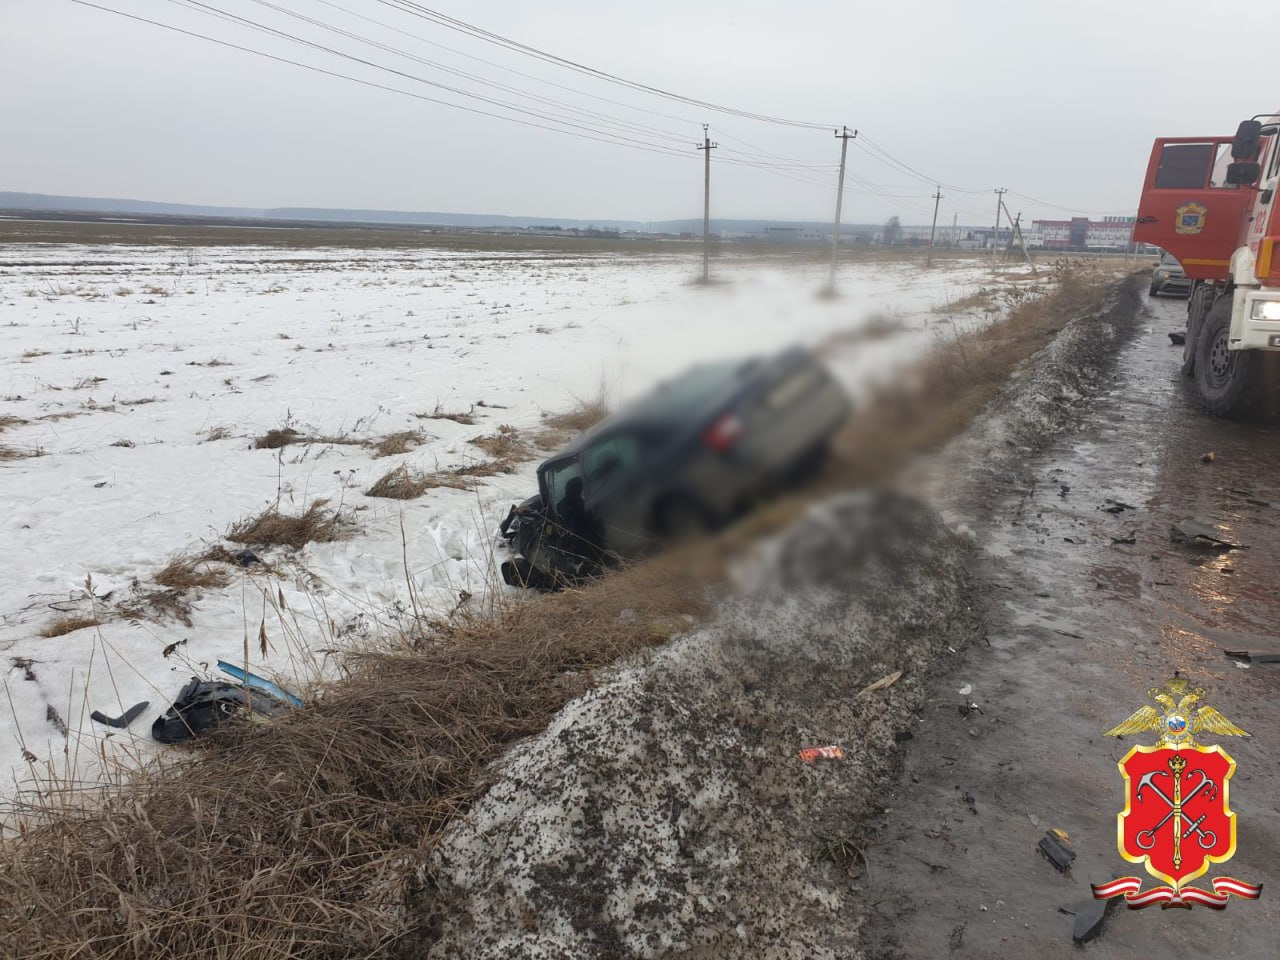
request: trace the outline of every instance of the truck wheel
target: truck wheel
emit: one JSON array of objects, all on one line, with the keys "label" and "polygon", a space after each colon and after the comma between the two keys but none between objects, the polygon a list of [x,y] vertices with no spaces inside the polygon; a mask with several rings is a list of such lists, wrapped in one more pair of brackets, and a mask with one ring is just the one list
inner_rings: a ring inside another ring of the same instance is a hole
[{"label": "truck wheel", "polygon": [[1203,408],[1212,415],[1223,417],[1239,417],[1250,407],[1257,356],[1254,351],[1230,351],[1228,347],[1232,299],[1228,296],[1220,296],[1204,318],[1195,355],[1194,372],[1197,389]]},{"label": "truck wheel", "polygon": [[1203,326],[1204,318],[1212,302],[1213,288],[1202,283],[1197,283],[1188,303],[1187,325],[1181,369],[1182,376],[1191,377],[1194,371],[1198,340]]}]

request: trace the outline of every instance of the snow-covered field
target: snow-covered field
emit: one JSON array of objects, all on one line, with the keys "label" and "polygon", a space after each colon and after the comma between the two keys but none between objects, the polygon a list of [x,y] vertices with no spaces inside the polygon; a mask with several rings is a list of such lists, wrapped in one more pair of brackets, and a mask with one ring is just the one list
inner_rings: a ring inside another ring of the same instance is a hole
[{"label": "snow-covered field", "polygon": [[[478,605],[496,588],[493,533],[509,504],[531,494],[536,460],[463,489],[436,488],[413,500],[381,499],[363,492],[398,463],[428,472],[484,462],[489,455],[471,442],[508,424],[527,437],[539,432],[543,415],[604,394],[616,405],[693,362],[829,340],[874,322],[881,336],[843,339],[824,355],[854,395],[915,356],[954,321],[935,310],[991,282],[986,263],[955,261],[924,273],[917,260],[842,267],[839,299],[816,298],[827,272],[822,264],[724,258],[714,265],[719,285],[693,286],[697,257],[395,249],[12,244],[0,248],[0,527],[0,646],[6,689],[0,704],[0,797],[37,775],[82,782],[100,776],[103,759],[134,763],[154,750],[149,727],[191,675],[214,676],[220,657],[302,689],[343,650],[408,620],[413,606],[447,614],[465,593]],[[229,527],[274,505],[294,515],[322,497],[352,516],[358,528],[348,540],[260,551],[271,572],[227,566],[229,586],[186,591],[190,614],[146,602],[165,593],[152,578],[175,555],[195,555],[223,542]],[[127,732],[90,722],[93,709],[114,717],[141,699],[152,704]],[[254,439],[287,426],[316,441],[258,450]],[[405,430],[422,435],[404,454],[379,458],[374,443]],[[98,619],[100,624],[49,637],[68,618]],[[982,323],[980,313],[956,314],[955,324]],[[471,425],[437,416],[469,413]]]}]

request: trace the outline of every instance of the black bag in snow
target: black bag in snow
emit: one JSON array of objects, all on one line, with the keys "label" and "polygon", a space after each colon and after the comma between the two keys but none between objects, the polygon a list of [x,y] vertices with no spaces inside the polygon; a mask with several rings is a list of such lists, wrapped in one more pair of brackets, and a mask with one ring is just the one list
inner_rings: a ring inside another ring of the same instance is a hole
[{"label": "black bag in snow", "polygon": [[167,744],[182,742],[205,733],[232,718],[245,707],[270,716],[283,711],[271,698],[251,692],[240,685],[216,681],[204,681],[194,678],[184,686],[168,711],[152,724],[152,737],[159,742]]}]

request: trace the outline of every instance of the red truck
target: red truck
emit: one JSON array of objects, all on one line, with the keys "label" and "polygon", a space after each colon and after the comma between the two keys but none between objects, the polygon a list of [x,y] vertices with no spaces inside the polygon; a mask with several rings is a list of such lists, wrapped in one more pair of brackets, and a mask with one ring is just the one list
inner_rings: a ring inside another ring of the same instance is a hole
[{"label": "red truck", "polygon": [[1134,241],[1155,244],[1178,258],[1188,278],[1195,281],[1189,298],[1183,374],[1194,377],[1201,403],[1210,414],[1236,417],[1260,408],[1269,391],[1280,383],[1280,272],[1280,203],[1275,196],[1280,178],[1280,114],[1266,114],[1241,122],[1235,136],[1157,138],[1149,160],[1134,233]]}]

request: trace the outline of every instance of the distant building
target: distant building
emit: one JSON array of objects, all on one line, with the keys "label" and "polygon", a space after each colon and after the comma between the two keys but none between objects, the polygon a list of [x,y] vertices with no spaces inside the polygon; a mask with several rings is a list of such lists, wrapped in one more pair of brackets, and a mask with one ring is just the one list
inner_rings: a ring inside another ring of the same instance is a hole
[{"label": "distant building", "polygon": [[830,242],[830,232],[820,227],[808,225],[794,226],[777,226],[767,225],[760,234],[761,239],[774,243],[797,243]]},{"label": "distant building", "polygon": [[1097,222],[1086,217],[1076,217],[1069,220],[1038,220],[1033,222],[1026,236],[1028,246],[1050,249],[1089,251],[1126,251],[1131,248],[1135,217],[1130,216],[1108,216]]}]

